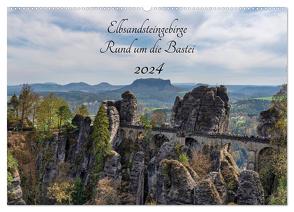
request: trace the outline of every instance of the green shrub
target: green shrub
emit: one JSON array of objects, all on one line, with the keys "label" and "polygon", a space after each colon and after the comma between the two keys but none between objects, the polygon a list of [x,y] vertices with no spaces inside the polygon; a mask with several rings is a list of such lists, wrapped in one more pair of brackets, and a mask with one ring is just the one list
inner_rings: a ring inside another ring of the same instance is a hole
[{"label": "green shrub", "polygon": [[183,153],[182,152],[183,145],[179,143],[176,143],[174,149],[175,147],[175,151],[178,156],[179,156]]},{"label": "green shrub", "polygon": [[12,185],[11,184],[13,180],[13,174],[18,167],[18,163],[16,159],[15,159],[10,151],[8,151],[7,162],[7,177],[8,185]]},{"label": "green shrub", "polygon": [[56,201],[57,204],[72,204],[72,194],[74,191],[74,183],[70,181],[62,181],[58,182],[55,182],[48,187],[48,189],[47,196],[51,199],[55,201]]},{"label": "green shrub", "polygon": [[83,205],[86,201],[86,199],[84,187],[82,183],[80,178],[77,178],[74,183],[74,187],[73,192],[71,195],[73,204],[76,205]]},{"label": "green shrub", "polygon": [[189,165],[189,160],[188,156],[184,153],[181,153],[179,156],[179,162],[180,162],[185,165]]},{"label": "green shrub", "polygon": [[278,185],[276,192],[273,193],[270,197],[269,204],[274,205],[286,205],[287,203],[287,181],[284,177],[284,179],[280,179]]}]

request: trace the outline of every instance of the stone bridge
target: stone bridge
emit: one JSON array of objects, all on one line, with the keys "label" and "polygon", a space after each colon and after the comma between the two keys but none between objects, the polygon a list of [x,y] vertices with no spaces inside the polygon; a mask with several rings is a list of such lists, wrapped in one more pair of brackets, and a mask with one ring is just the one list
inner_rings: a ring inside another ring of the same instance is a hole
[{"label": "stone bridge", "polygon": [[[210,147],[219,148],[226,144],[230,144],[231,151],[246,151],[247,155],[247,159],[246,164],[247,169],[254,170],[258,171],[260,158],[266,153],[268,149],[273,148],[273,146],[269,143],[269,139],[257,137],[240,136],[225,134],[213,134],[199,133],[195,133],[191,135],[186,135],[183,133],[179,132],[179,130],[174,128],[153,128],[151,133],[153,137],[156,135],[163,135],[170,141],[177,141],[188,146],[199,150],[202,149],[205,145]],[[130,139],[134,141],[143,136],[144,130],[143,126],[127,125],[120,126],[119,136]]]}]

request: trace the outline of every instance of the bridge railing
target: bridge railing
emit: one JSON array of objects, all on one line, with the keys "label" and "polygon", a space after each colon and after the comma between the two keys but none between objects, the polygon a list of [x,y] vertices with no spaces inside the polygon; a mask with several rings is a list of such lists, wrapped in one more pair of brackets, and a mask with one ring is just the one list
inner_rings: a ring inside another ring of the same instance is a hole
[{"label": "bridge railing", "polygon": [[[200,136],[214,138],[228,139],[233,140],[237,140],[245,142],[248,142],[265,143],[267,144],[271,141],[267,138],[255,136],[237,135],[218,133],[207,133],[203,132],[185,133],[184,131],[180,130],[177,128],[170,128],[158,127],[154,127],[153,126],[152,131],[164,132],[171,133],[175,133],[180,137],[187,137]],[[139,125],[131,125],[121,124],[120,127],[124,128],[128,128],[140,130],[144,130],[144,127]]]}]

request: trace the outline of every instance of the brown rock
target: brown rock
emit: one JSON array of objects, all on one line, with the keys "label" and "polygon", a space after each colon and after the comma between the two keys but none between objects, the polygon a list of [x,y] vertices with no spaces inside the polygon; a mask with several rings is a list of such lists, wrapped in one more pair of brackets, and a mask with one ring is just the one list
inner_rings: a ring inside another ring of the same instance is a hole
[{"label": "brown rock", "polygon": [[196,184],[195,180],[194,180],[189,171],[183,164],[176,160],[170,160],[164,159],[160,164],[159,171],[157,179],[157,203],[162,204],[193,204],[193,190]]},{"label": "brown rock", "polygon": [[13,174],[13,180],[10,185],[8,185],[7,195],[8,197],[8,205],[24,205],[26,204],[24,200],[23,199],[23,194],[21,186],[20,187],[21,182],[20,177],[18,171],[19,170],[15,170]]},{"label": "brown rock", "polygon": [[260,205],[264,204],[264,192],[258,173],[254,171],[250,170],[246,170],[241,172],[239,180],[239,186],[237,192],[237,203],[240,205]]},{"label": "brown rock", "polygon": [[137,107],[137,100],[135,95],[129,91],[127,91],[122,94],[122,96],[121,94],[122,100],[116,102],[115,104],[119,111],[121,124],[132,125],[136,124],[138,122]]},{"label": "brown rock", "polygon": [[195,206],[196,205],[215,205],[222,204],[222,201],[216,188],[212,181],[210,179],[206,179],[204,180],[203,180],[198,183],[197,184],[194,189],[194,195],[193,197]]},{"label": "brown rock", "polygon": [[104,177],[106,177],[109,179],[115,180],[118,184],[120,184],[122,176],[121,175],[121,170],[120,155],[116,152],[112,150],[111,154],[110,155],[106,160],[104,165],[104,169],[103,173]]},{"label": "brown rock", "polygon": [[172,125],[187,133],[202,132],[207,132],[222,133],[226,132],[228,128],[229,114],[230,107],[228,103],[229,99],[227,94],[227,90],[224,86],[216,87],[200,86],[195,88],[190,92],[186,93],[183,99],[176,97],[172,112],[172,117],[171,121]]}]

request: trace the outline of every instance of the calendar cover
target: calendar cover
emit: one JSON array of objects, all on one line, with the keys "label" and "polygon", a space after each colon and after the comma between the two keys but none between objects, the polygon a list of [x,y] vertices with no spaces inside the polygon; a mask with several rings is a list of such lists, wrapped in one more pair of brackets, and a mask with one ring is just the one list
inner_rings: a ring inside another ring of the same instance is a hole
[{"label": "calendar cover", "polygon": [[8,150],[7,165],[7,205],[14,205],[287,205],[287,56],[288,48],[287,25],[287,8],[153,8],[147,12],[141,8],[19,8],[9,7],[7,11],[7,140]]}]

